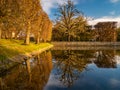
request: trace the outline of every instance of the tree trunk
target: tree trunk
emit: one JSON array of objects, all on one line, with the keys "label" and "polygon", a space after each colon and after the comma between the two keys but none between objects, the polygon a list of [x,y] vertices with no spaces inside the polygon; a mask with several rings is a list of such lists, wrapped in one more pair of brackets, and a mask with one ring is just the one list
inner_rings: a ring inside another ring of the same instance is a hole
[{"label": "tree trunk", "polygon": [[18,37],[18,36],[20,32],[21,31],[17,31],[16,33],[15,31],[15,39],[20,39],[20,37]]},{"label": "tree trunk", "polygon": [[46,43],[46,39],[44,39],[43,42]]},{"label": "tree trunk", "polygon": [[1,36],[2,32],[1,27],[0,30],[0,40],[1,38],[2,34]]},{"label": "tree trunk", "polygon": [[39,44],[40,42],[40,33],[39,31],[36,39],[36,44]]},{"label": "tree trunk", "polygon": [[68,34],[68,40],[70,43],[70,34]]},{"label": "tree trunk", "polygon": [[5,32],[5,39],[8,39],[9,35],[8,37],[8,32]]},{"label": "tree trunk", "polygon": [[117,38],[116,31],[114,31],[113,41],[116,42],[117,40]]},{"label": "tree trunk", "polygon": [[31,26],[30,25],[30,21],[28,21],[28,24],[26,32],[25,43],[27,46],[30,42],[30,32]]}]

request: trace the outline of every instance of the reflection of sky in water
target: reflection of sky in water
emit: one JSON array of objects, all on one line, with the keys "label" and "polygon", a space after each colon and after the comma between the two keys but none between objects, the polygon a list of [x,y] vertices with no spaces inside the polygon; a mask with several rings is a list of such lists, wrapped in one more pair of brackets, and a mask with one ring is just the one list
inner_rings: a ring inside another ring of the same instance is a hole
[{"label": "reflection of sky in water", "polygon": [[56,70],[55,68],[53,69],[48,82],[45,88],[43,89],[46,90],[120,90],[120,66],[118,63],[117,68],[98,68],[93,62],[92,64],[88,64],[87,69],[88,70],[84,70],[80,75],[79,79],[75,81],[74,82],[72,86],[68,88],[63,85],[62,82],[57,79],[59,78],[55,78],[56,76],[55,72]]},{"label": "reflection of sky in water", "polygon": [[90,68],[90,71],[84,71],[84,77],[79,80],[75,83],[77,87],[82,89],[83,87],[84,89],[85,90],[91,88],[93,90],[93,89],[96,90],[112,90],[110,89],[116,90],[120,90],[119,82],[120,80],[120,74],[119,70],[120,72],[120,67],[115,69],[110,69],[112,68],[108,69],[102,68],[97,68],[96,65],[92,64],[91,64],[87,67]]}]

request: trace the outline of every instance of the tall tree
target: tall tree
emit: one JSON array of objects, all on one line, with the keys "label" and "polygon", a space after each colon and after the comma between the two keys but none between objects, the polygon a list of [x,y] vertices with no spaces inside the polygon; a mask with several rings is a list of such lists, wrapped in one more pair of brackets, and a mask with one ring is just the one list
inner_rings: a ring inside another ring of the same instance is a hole
[{"label": "tall tree", "polygon": [[[3,38],[7,38],[9,39],[15,37],[13,38],[17,38],[17,36],[21,38],[22,36],[22,39],[25,39],[25,44],[29,44],[30,42],[30,35],[32,35],[36,37],[37,38],[36,42],[39,43],[40,39],[41,37],[42,39],[42,34],[46,33],[45,34],[45,36],[43,35],[44,36],[43,38],[47,40],[48,37],[50,37],[46,34],[48,34],[47,31],[49,32],[52,29],[48,27],[51,25],[52,28],[51,22],[48,16],[43,10],[40,4],[40,0],[18,0],[20,1],[16,0],[0,0],[0,39],[1,37]],[[45,19],[42,19],[43,18]],[[43,32],[45,33],[42,33]]]},{"label": "tall tree", "polygon": [[26,27],[26,33],[25,44],[29,44],[30,40],[30,34],[31,28],[31,24],[34,20],[36,16],[37,17],[39,15],[40,9],[40,4],[39,0],[21,0],[21,7],[20,5],[21,9],[22,13],[21,11],[22,14],[21,14],[23,18],[24,23]]},{"label": "tall tree", "polygon": [[59,21],[60,25],[59,30],[61,30],[61,28],[64,32],[65,33],[68,35],[68,41],[71,41],[71,36],[75,36],[76,30],[79,28],[77,27],[81,27],[77,24],[81,21],[77,22],[79,21],[74,18],[84,17],[83,16],[82,12],[78,11],[75,7],[74,3],[70,0],[68,0],[67,3],[63,4],[64,5],[59,5],[58,12],[57,16],[58,16]]},{"label": "tall tree", "polygon": [[6,38],[11,38],[12,36],[12,34],[11,34],[14,30],[12,28],[16,29],[15,28],[17,27],[18,28],[20,24],[19,20],[20,22],[20,18],[18,17],[20,17],[19,2],[16,0],[1,0],[0,5],[0,17],[1,15],[0,20],[1,24],[2,22],[2,27],[5,27],[3,28],[5,29],[2,28],[3,34],[2,32],[2,36],[4,36]]},{"label": "tall tree", "polygon": [[1,40],[2,32],[2,23],[0,21],[0,38]]}]

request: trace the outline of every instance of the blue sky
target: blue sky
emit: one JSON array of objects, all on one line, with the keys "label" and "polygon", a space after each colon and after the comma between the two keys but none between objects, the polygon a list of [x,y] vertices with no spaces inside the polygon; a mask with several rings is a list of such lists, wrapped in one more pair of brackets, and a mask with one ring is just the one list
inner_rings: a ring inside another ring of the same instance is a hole
[{"label": "blue sky", "polygon": [[[120,24],[120,0],[72,0],[75,4],[75,5],[78,9],[79,10],[83,12],[86,17],[92,18],[95,20],[91,20],[90,23],[94,24],[98,22],[99,21],[115,21],[119,22],[119,26]],[[54,19],[55,16],[54,15],[56,12],[57,4],[61,4],[65,2],[67,0],[42,0],[42,3],[41,1],[44,10],[45,10],[51,19]]]},{"label": "blue sky", "polygon": [[[85,1],[82,0],[84,2],[78,2],[77,7],[80,9],[78,10],[82,10],[85,14],[86,15],[88,16],[97,18],[105,16],[119,16],[120,14],[120,9],[119,11],[120,5],[120,0],[116,1],[118,0],[83,0]],[[82,1],[80,0],[78,0],[80,1]]]}]

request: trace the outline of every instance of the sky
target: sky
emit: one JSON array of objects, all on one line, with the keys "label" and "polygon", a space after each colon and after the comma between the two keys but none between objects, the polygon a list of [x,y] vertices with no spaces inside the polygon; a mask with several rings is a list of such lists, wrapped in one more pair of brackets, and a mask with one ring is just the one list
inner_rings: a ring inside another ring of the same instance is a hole
[{"label": "sky", "polygon": [[[83,12],[85,16],[86,17],[88,18],[88,22],[90,25],[94,25],[98,22],[107,21],[116,21],[118,22],[118,26],[120,26],[120,0],[72,0],[74,3],[77,9]],[[53,21],[55,18],[55,14],[58,7],[58,4],[61,4],[65,2],[67,0],[42,0],[41,4],[42,4],[44,10],[49,16]]]}]

